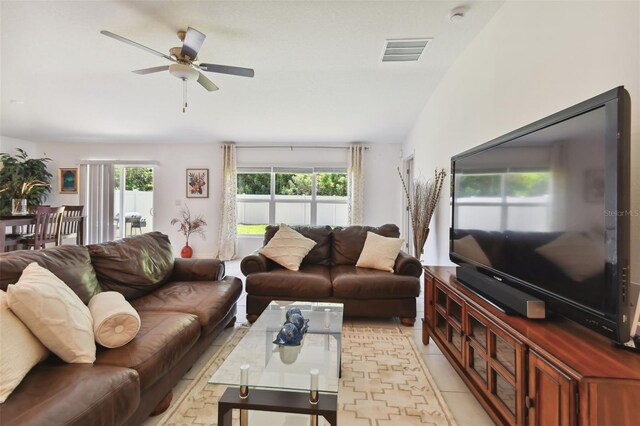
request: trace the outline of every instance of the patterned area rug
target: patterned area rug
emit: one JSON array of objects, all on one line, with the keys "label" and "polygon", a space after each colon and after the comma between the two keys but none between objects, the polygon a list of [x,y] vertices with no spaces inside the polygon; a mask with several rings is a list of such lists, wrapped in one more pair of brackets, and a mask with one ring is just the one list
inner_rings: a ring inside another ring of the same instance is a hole
[{"label": "patterned area rug", "polygon": [[[411,335],[402,333],[400,328],[344,327],[343,332],[342,361],[342,374],[338,396],[339,409],[338,422],[340,426],[456,425],[454,420],[414,344]],[[217,401],[226,387],[206,383],[245,334],[247,329],[241,328],[211,359],[177,400],[173,402],[158,424],[163,425],[217,425]],[[234,424],[238,423],[238,410],[234,410]],[[262,421],[259,426],[273,426]],[[250,421],[251,426],[259,423]],[[328,424],[321,418],[321,424]]]}]

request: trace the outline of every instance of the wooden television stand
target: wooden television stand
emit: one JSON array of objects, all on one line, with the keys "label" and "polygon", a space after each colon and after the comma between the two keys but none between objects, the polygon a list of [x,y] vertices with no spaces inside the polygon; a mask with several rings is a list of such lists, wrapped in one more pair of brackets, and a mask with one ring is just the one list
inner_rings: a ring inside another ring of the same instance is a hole
[{"label": "wooden television stand", "polygon": [[495,422],[508,425],[618,425],[640,425],[640,355],[613,346],[610,340],[582,326],[561,318],[530,320],[523,317],[506,315],[456,281],[454,267],[425,267],[425,317],[423,321],[423,343],[427,345],[432,338],[472,392]]}]

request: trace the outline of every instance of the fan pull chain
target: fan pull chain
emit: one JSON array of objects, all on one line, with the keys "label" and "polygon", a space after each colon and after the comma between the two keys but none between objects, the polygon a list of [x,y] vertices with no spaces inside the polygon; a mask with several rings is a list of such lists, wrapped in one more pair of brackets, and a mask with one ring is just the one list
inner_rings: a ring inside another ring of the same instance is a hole
[{"label": "fan pull chain", "polygon": [[188,105],[187,102],[187,83],[186,79],[183,79],[183,113],[185,113]]}]

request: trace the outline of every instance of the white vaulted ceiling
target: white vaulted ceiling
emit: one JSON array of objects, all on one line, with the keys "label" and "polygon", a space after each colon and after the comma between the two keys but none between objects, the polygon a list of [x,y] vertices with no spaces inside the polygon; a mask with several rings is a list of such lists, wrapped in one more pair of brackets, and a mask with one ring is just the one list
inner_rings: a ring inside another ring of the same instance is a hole
[{"label": "white vaulted ceiling", "polygon": [[[497,11],[502,2],[398,1],[295,1],[139,1],[123,2],[101,1],[2,1],[0,7],[1,135],[40,142],[210,142],[231,141],[255,143],[343,143],[353,141],[376,143],[401,143],[447,68]],[[208,35],[198,57],[204,62],[254,68],[255,79],[211,73],[205,73],[221,90],[209,93],[193,81],[188,84],[188,111],[182,114],[182,82],[165,72],[143,76],[132,74],[132,70],[170,64],[166,60],[99,34],[105,29],[167,54],[170,47],[181,46],[175,32],[190,26]],[[380,62],[386,39],[433,38],[418,62]],[[446,18],[449,10],[464,3],[469,6],[465,20],[452,23]]]}]

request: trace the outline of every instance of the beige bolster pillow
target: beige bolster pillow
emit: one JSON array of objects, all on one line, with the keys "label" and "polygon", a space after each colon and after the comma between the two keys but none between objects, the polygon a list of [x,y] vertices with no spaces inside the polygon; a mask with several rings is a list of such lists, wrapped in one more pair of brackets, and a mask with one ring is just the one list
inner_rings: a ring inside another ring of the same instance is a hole
[{"label": "beige bolster pillow", "polygon": [[110,348],[114,348],[123,346],[132,340],[137,334],[140,328],[141,321],[139,316],[135,309],[127,302],[121,293],[113,291],[98,293],[89,302],[89,309],[93,318],[93,324],[94,334],[96,342],[105,347]]}]

